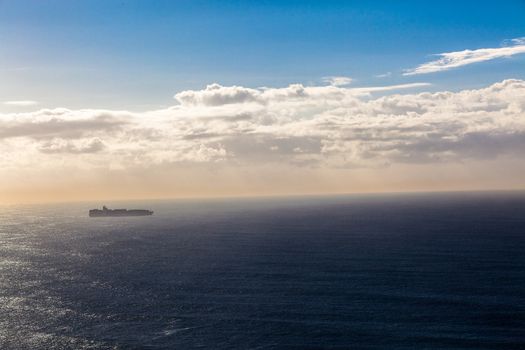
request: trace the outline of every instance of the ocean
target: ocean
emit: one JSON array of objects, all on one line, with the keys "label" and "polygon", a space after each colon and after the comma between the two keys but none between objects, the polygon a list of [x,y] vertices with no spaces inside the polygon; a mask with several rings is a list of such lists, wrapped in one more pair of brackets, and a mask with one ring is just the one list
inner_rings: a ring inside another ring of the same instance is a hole
[{"label": "ocean", "polygon": [[[407,194],[275,198],[86,203],[0,207],[0,349],[389,349],[525,349],[525,193],[475,193]],[[87,210],[105,204],[109,207],[145,208],[155,210],[154,216],[135,217],[88,218]]]}]

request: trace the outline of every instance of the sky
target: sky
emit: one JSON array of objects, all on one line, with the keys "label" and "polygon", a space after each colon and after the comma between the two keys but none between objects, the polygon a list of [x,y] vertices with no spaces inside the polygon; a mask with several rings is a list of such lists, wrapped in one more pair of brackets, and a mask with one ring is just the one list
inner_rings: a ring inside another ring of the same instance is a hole
[{"label": "sky", "polygon": [[419,1],[99,1],[54,1],[0,0],[0,203],[117,199],[419,191],[525,189],[525,1],[442,1],[437,4]]}]

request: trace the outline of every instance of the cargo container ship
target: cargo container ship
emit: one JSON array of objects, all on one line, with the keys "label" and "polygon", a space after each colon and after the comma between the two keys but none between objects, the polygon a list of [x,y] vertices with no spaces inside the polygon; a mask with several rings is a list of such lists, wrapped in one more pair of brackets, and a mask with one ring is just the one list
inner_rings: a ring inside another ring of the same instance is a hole
[{"label": "cargo container ship", "polygon": [[133,216],[145,216],[152,215],[154,211],[142,209],[109,209],[103,205],[102,210],[98,209],[93,209],[89,210],[89,217],[112,217]]}]

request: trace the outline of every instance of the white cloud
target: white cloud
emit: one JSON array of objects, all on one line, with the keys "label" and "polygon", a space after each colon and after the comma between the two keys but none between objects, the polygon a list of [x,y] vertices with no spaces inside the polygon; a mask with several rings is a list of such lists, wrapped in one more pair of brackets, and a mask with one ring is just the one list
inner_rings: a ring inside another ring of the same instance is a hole
[{"label": "white cloud", "polygon": [[38,102],[37,101],[29,100],[15,100],[11,101],[4,101],[4,105],[15,106],[22,107],[33,106],[38,104]]},{"label": "white cloud", "polygon": [[353,93],[362,94],[366,94],[376,92],[382,92],[407,89],[412,89],[426,87],[432,85],[429,83],[408,83],[406,84],[402,84],[386,86],[372,87],[356,88],[350,89]]},{"label": "white cloud", "polygon": [[231,104],[254,101],[260,93],[258,90],[236,86],[226,87],[220,85],[216,83],[207,86],[204,90],[196,91],[190,90],[181,92],[175,95],[175,97],[181,104],[190,105],[201,105],[214,106],[218,105]]},{"label": "white cloud", "polygon": [[386,78],[391,76],[393,74],[390,72],[386,72],[386,73],[375,75],[376,78]]},{"label": "white cloud", "polygon": [[[214,83],[201,90],[188,90],[177,93],[174,97],[181,105],[188,108],[193,107],[197,108],[212,108],[213,111],[220,114],[221,108],[228,108],[227,105],[234,106],[244,106],[248,104],[265,105],[271,103],[296,101],[298,103],[304,103],[304,101],[310,101],[314,102],[320,99],[333,100],[331,99],[354,98],[361,95],[369,95],[376,92],[382,92],[407,89],[421,88],[431,85],[428,83],[414,83],[371,87],[349,88],[334,85],[322,86],[305,86],[301,84],[292,84],[287,87],[281,88],[260,88],[256,89],[237,86],[224,86]],[[210,115],[210,109],[205,112]]]},{"label": "white cloud", "polygon": [[510,40],[510,45],[498,48],[484,48],[472,50],[466,50],[437,54],[438,59],[422,64],[415,68],[405,70],[403,75],[411,75],[424,74],[438,72],[447,70],[471,64],[502,58],[510,57],[514,55],[525,53],[525,38],[518,38]]},{"label": "white cloud", "polygon": [[352,78],[344,76],[333,76],[329,77],[325,77],[321,80],[326,83],[333,86],[346,86],[351,84],[353,80]]},{"label": "white cloud", "polygon": [[51,169],[58,172],[66,166],[75,166],[80,169],[146,169],[150,171],[189,168],[198,164],[223,164],[231,168],[275,165],[296,168],[374,168],[398,164],[450,163],[511,157],[518,162],[524,162],[525,136],[525,80],[506,80],[481,89],[473,90],[395,94],[377,97],[371,93],[427,86],[420,83],[368,88],[347,88],[332,86],[305,87],[297,84],[284,88],[252,89],[238,86],[226,87],[215,84],[202,90],[188,90],[175,95],[180,104],[166,109],[140,113],[120,111],[55,109],[26,113],[0,114],[0,177],[17,169]]}]

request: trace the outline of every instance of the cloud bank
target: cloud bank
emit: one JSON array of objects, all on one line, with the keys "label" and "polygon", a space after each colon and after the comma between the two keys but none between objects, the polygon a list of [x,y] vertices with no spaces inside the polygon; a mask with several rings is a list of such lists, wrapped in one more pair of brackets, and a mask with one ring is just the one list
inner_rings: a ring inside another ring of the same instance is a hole
[{"label": "cloud bank", "polygon": [[[147,187],[157,183],[167,187],[208,191],[222,187],[254,192],[255,183],[260,192],[267,188],[294,188],[302,183],[302,191],[316,192],[326,190],[322,183],[338,181],[337,190],[351,191],[374,179],[374,188],[395,178],[399,185],[425,178],[424,184],[434,181],[433,174],[444,169],[457,169],[444,175],[459,175],[458,166],[464,171],[462,181],[471,181],[482,175],[468,172],[476,167],[506,170],[506,176],[518,183],[523,176],[502,163],[524,170],[525,159],[525,80],[506,80],[481,89],[459,91],[396,93],[391,91],[407,88],[425,88],[425,84],[398,85],[393,87],[349,88],[333,85],[307,87],[296,83],[284,88],[252,88],[212,84],[201,90],[187,90],[174,95],[178,104],[166,109],[140,113],[92,109],[72,110],[61,108],[0,115],[0,193],[23,188],[30,183],[40,186],[53,183],[57,186],[78,176],[78,181],[91,184],[113,178],[116,183],[104,184],[109,188],[117,188],[125,183]],[[491,180],[502,188],[509,179]]]},{"label": "cloud bank", "polygon": [[525,53],[525,38],[510,39],[508,46],[497,48],[484,48],[473,50],[466,50],[437,54],[438,59],[422,64],[415,68],[405,70],[403,75],[407,76],[412,75],[425,74],[444,71],[463,66],[491,60],[510,57],[519,54]]}]

